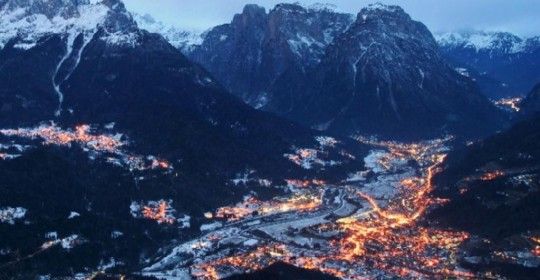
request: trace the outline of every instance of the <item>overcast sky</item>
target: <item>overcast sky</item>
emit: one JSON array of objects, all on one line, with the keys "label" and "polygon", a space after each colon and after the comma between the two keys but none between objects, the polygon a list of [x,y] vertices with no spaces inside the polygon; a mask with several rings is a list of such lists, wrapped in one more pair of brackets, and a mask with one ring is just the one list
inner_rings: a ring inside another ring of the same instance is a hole
[{"label": "overcast sky", "polygon": [[[378,2],[401,5],[414,19],[424,22],[433,32],[468,30],[474,29],[485,30],[499,30],[513,32],[524,36],[540,34],[540,0],[383,0]],[[243,0],[124,0],[129,10],[143,14],[147,13],[167,24],[171,24],[188,29],[204,30],[219,24],[230,22],[234,14],[240,12],[245,4],[253,3],[270,8],[278,3],[289,2],[299,2],[308,5],[319,2],[335,4],[338,10],[355,14],[363,7],[376,1],[356,0],[336,0],[332,1],[310,0],[295,1],[277,0],[253,0],[249,1]]]}]

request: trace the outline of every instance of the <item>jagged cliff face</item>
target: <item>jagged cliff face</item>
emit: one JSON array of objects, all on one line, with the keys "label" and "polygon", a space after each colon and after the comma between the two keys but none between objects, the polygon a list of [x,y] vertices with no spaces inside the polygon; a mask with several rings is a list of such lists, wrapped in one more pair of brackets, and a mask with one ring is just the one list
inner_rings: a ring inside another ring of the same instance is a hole
[{"label": "jagged cliff face", "polygon": [[[243,95],[247,92],[260,87],[261,73],[258,68],[262,60],[262,52],[261,48],[264,37],[264,31],[266,18],[266,14],[264,8],[253,6],[246,6],[243,13],[236,15],[230,25],[224,25],[216,27],[207,34],[205,39],[201,46],[195,49],[191,55],[192,59],[198,62],[211,72],[227,89],[236,91],[239,95]],[[245,95],[247,99],[249,95]]]},{"label": "jagged cliff face", "polygon": [[[414,21],[398,6],[372,5],[360,12],[355,23],[329,46],[325,55],[315,71],[307,79],[306,90],[301,95],[285,115],[319,129],[327,129],[346,134],[362,133],[386,136],[408,137],[413,135],[432,136],[443,133],[468,133],[473,126],[478,133],[488,133],[500,119],[499,114],[478,91],[472,80],[459,74],[447,65],[439,53],[437,45],[432,35],[424,25]],[[285,81],[284,90],[291,81]]]},{"label": "jagged cliff face", "polygon": [[540,82],[540,60],[540,37],[523,38],[510,33],[502,32],[470,32],[468,33],[454,33],[438,34],[437,38],[444,56],[457,67],[467,69],[471,76],[477,80],[484,94],[491,98],[495,98],[525,95],[536,83]]},{"label": "jagged cliff face", "polygon": [[319,63],[327,46],[331,44],[335,37],[341,34],[349,27],[353,20],[352,15],[337,13],[330,9],[312,9],[290,4],[280,4],[270,11],[268,18],[268,28],[265,47],[270,50],[274,47],[273,43],[279,43],[282,48],[279,53],[276,50],[275,57],[282,53],[292,52],[292,60],[305,68],[309,68]]},{"label": "jagged cliff face", "polygon": [[264,8],[254,5],[247,5],[242,13],[235,16],[231,23],[217,27],[208,32],[201,47],[196,48],[189,56],[209,70],[225,87],[255,107],[263,107],[272,98],[270,92],[276,80],[286,72],[303,72],[319,63],[325,49],[337,35],[343,32],[353,20],[350,15],[337,13],[327,8],[319,9],[307,8],[294,4],[279,4],[267,14]]}]

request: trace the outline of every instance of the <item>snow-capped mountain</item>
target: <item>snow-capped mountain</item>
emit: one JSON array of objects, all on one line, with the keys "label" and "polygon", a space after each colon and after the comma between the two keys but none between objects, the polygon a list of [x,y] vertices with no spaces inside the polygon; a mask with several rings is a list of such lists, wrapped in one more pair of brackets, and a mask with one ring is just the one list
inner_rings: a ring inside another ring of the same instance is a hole
[{"label": "snow-capped mountain", "polygon": [[480,32],[447,33],[435,35],[445,57],[457,67],[469,69],[473,76],[477,80],[485,95],[491,98],[522,96],[526,94],[530,88],[540,81],[540,41],[540,37],[523,38],[507,32]]},{"label": "snow-capped mountain", "polygon": [[459,134],[470,130],[465,127],[477,127],[476,133],[489,133],[500,116],[487,99],[480,95],[471,79],[460,74],[448,65],[439,52],[438,45],[430,32],[422,23],[414,21],[400,7],[375,4],[361,10],[354,24],[329,46],[321,62],[313,73],[304,78],[304,85],[294,86],[297,81],[283,80],[277,83],[274,94],[281,94],[284,98],[276,98],[283,103],[270,103],[266,109],[274,111],[319,129],[327,129],[346,134],[363,133],[399,137],[426,135],[447,132]]},{"label": "snow-capped mountain", "polygon": [[202,44],[204,37],[204,33],[199,32],[195,31],[190,31],[182,29],[172,25],[167,25],[160,21],[158,21],[148,14],[142,15],[135,13],[133,13],[134,18],[140,28],[149,31],[149,32],[161,34],[167,41],[177,48],[181,50],[186,55],[192,52],[195,47]]},{"label": "snow-capped mountain", "polygon": [[195,49],[190,56],[194,61],[198,62],[211,72],[226,88],[257,108],[265,105],[269,98],[268,93],[277,79],[285,73],[303,72],[318,64],[327,46],[353,22],[351,15],[338,13],[333,10],[327,5],[304,7],[297,4],[279,4],[267,13],[264,8],[254,5],[247,5],[241,14],[235,15],[231,23],[215,27],[207,33],[201,46]]},{"label": "snow-capped mountain", "polygon": [[435,34],[436,39],[443,48],[468,48],[473,49],[478,52],[488,51],[494,54],[501,53],[508,54],[517,53],[525,51],[527,45],[526,40],[513,34],[505,32],[470,32],[466,33],[447,33]]},{"label": "snow-capped mountain", "polygon": [[83,0],[76,2],[68,0],[60,1],[22,0],[24,1],[4,0],[0,2],[0,48],[4,47],[8,42],[13,41],[15,48],[26,49],[33,48],[42,37],[53,34],[67,34],[68,48],[72,49],[74,40],[79,34],[83,34],[85,42],[91,39],[100,27],[104,31],[101,38],[112,44],[133,44],[135,34],[129,33],[135,30],[136,26],[120,1],[112,0]]}]

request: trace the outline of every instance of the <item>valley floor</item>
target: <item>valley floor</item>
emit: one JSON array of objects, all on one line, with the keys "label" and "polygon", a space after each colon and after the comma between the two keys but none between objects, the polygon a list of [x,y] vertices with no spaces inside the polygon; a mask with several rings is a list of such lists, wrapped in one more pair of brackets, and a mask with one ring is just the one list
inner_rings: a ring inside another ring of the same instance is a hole
[{"label": "valley floor", "polygon": [[302,268],[318,270],[331,275],[346,279],[370,279],[383,277],[418,278],[438,278],[447,277],[474,278],[478,276],[458,266],[459,246],[470,236],[464,232],[450,231],[424,226],[419,223],[427,209],[445,202],[429,196],[433,188],[432,180],[447,152],[446,139],[430,141],[414,144],[403,144],[392,142],[382,142],[358,138],[361,143],[372,145],[373,149],[365,159],[366,171],[353,174],[340,184],[289,184],[290,196],[277,198],[268,202],[261,202],[249,197],[236,205],[218,209],[215,213],[208,213],[209,221],[206,232],[200,237],[185,243],[174,245],[168,254],[150,263],[141,274],[165,279],[180,279],[194,277],[200,279],[220,279],[236,274],[259,270],[277,262],[285,262]]}]

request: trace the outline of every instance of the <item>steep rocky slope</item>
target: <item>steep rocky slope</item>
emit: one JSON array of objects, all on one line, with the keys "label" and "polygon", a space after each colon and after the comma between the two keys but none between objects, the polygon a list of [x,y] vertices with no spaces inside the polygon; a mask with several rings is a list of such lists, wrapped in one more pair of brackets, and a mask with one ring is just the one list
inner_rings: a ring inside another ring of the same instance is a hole
[{"label": "steep rocky slope", "polygon": [[326,7],[320,8],[308,8],[295,4],[279,4],[267,13],[264,8],[254,5],[247,5],[241,14],[236,15],[230,24],[218,26],[208,32],[202,45],[198,47],[189,55],[194,61],[198,62],[211,72],[225,87],[255,107],[263,107],[272,97],[268,93],[278,78],[293,73],[301,73],[318,64],[327,46],[332,42],[334,38],[348,28],[352,21],[352,17],[347,14],[338,13]]}]

